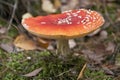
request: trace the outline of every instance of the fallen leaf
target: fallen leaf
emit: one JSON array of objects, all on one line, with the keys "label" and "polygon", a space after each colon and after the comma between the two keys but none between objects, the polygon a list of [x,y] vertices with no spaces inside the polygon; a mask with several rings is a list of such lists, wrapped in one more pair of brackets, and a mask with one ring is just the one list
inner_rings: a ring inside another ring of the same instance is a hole
[{"label": "fallen leaf", "polygon": [[117,76],[119,76],[120,74],[120,66],[116,66],[111,69],[115,74]]},{"label": "fallen leaf", "polygon": [[88,67],[92,70],[100,70],[101,68],[102,66],[102,68],[106,74],[112,75],[116,75],[115,74],[111,69],[111,66],[107,65],[106,67],[106,64],[110,64],[109,61],[109,56],[110,58],[112,54],[113,55],[115,47],[115,44],[113,42],[109,42],[107,45],[103,44],[98,43],[100,44],[94,44],[92,48],[88,49],[86,49],[82,50],[82,52],[88,62],[89,66]]},{"label": "fallen leaf", "polygon": [[104,70],[105,74],[111,75],[115,75],[114,72],[107,67],[105,67],[105,66],[101,68]]},{"label": "fallen leaf", "polygon": [[55,13],[57,11],[54,7],[52,3],[51,4],[50,0],[42,0],[42,10],[49,13]]},{"label": "fallen leaf", "polygon": [[39,69],[36,69],[33,71],[22,76],[28,77],[31,77],[36,76],[41,70],[42,72],[42,68],[37,68]]},{"label": "fallen leaf", "polygon": [[44,40],[40,38],[37,38],[38,44],[39,46],[46,49],[49,45],[49,42]]},{"label": "fallen leaf", "polygon": [[103,54],[98,54],[93,51],[89,50],[85,49],[87,50],[83,50],[80,52],[82,52],[89,63],[94,64],[101,64],[104,59]]},{"label": "fallen leaf", "polygon": [[0,46],[2,49],[9,53],[12,53],[16,52],[14,45],[11,43],[1,43]]},{"label": "fallen leaf", "polygon": [[15,40],[14,41],[14,45],[17,47],[21,48],[25,50],[33,50],[37,49],[37,47],[36,43],[25,35],[24,35],[20,34],[22,35],[17,36]]},{"label": "fallen leaf", "polygon": [[106,74],[114,76],[116,76],[120,75],[120,66],[119,66],[115,64],[104,64],[106,65],[102,65],[102,68]]},{"label": "fallen leaf", "polygon": [[112,54],[114,50],[112,50],[116,47],[111,43],[107,44],[111,47],[107,47],[103,44],[97,44],[93,46],[95,46],[94,49],[90,50],[92,49],[88,49],[82,50],[82,52],[88,61],[90,61],[90,63],[95,64],[103,64],[103,61],[105,61],[107,57],[108,57]]},{"label": "fallen leaf", "polygon": [[[35,39],[32,39],[26,36],[27,35],[20,34],[19,37],[18,35],[14,41],[14,45],[19,48],[26,50],[37,50],[35,49],[41,50],[47,49],[48,45],[49,47],[49,42],[47,42],[47,41],[37,37],[32,37]],[[44,48],[45,49],[43,49],[43,48]]]}]

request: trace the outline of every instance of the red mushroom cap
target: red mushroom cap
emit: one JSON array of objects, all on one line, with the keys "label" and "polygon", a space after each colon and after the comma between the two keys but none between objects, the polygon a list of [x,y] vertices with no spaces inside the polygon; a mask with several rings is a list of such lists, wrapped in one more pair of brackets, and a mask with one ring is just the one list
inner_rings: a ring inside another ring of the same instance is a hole
[{"label": "red mushroom cap", "polygon": [[66,11],[61,14],[52,15],[44,16],[33,17],[27,18],[22,20],[22,24],[26,30],[27,29],[30,32],[36,35],[38,35],[45,38],[57,39],[58,38],[74,38],[83,36],[91,32],[92,32],[97,29],[101,26],[103,25],[104,21],[104,19],[98,12],[84,9],[80,9],[78,10],[72,10]]}]

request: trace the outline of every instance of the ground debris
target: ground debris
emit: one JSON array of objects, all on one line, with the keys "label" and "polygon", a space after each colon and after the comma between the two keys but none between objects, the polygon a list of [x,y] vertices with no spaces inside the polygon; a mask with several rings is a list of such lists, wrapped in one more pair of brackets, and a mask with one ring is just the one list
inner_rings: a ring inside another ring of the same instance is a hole
[{"label": "ground debris", "polygon": [[45,48],[45,50],[48,46],[50,44],[46,41],[42,39],[35,37],[35,39],[29,38],[28,36],[21,34],[17,36],[13,43],[14,43],[15,46],[22,49],[27,50],[44,50],[41,48]]},{"label": "ground debris", "polygon": [[32,77],[37,75],[42,69],[43,68],[40,68],[36,69],[31,72],[24,75],[22,76],[28,77]]},{"label": "ground debris", "polygon": [[[116,45],[112,42],[108,42],[108,44],[106,45],[102,44],[98,44],[94,45],[95,47],[95,48],[91,50],[89,49],[85,49],[81,51],[85,56],[88,61],[93,61],[92,62],[94,64],[102,64],[104,60],[105,61],[109,56],[111,56],[113,53]],[[91,62],[90,62],[90,63],[91,63]]]},{"label": "ground debris", "polygon": [[1,49],[2,49],[7,52],[10,53],[15,53],[16,51],[15,50],[15,46],[11,43],[1,43],[0,45]]},{"label": "ground debris", "polygon": [[37,49],[36,43],[27,37],[28,36],[23,35],[19,35],[19,37],[18,35],[14,41],[14,45],[17,47],[21,48],[25,50],[33,50]]}]

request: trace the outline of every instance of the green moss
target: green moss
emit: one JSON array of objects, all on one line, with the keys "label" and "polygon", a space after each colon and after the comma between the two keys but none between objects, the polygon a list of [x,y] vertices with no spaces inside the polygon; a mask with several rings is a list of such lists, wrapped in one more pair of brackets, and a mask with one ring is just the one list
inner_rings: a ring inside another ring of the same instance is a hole
[{"label": "green moss", "polygon": [[[66,59],[58,58],[60,57],[47,51],[40,51],[42,52],[36,51],[26,51],[19,53],[7,53],[1,50],[0,51],[0,61],[1,59],[0,66],[0,78],[3,80],[37,80],[41,79],[48,80],[76,80],[77,77],[83,66],[85,62],[84,58],[79,56],[75,57],[76,56],[65,58]],[[89,77],[90,79],[95,80],[113,80],[112,78],[107,76],[101,71],[97,72],[93,72],[87,69],[86,71],[85,69],[84,77],[87,78]],[[34,77],[30,77],[30,78],[22,76],[23,75],[33,71],[34,70],[39,68],[41,68],[43,69],[39,74]],[[31,59],[27,59],[27,57],[31,57]],[[7,71],[4,71],[5,70]]]},{"label": "green moss", "polygon": [[98,71],[92,71],[88,69],[87,68],[84,74],[84,78],[92,80],[113,80],[113,78],[104,74],[104,72],[102,70]]},{"label": "green moss", "polygon": [[18,31],[12,26],[12,27],[9,31],[9,32],[8,36],[12,37],[12,38],[18,35]]},{"label": "green moss", "polygon": [[[73,70],[77,72],[77,70],[79,71],[81,68],[84,62],[84,59],[80,57],[79,58],[75,57],[69,58],[64,60],[59,58],[58,57],[58,56],[49,55],[49,52],[45,51],[45,52],[41,52],[37,53],[39,52],[31,53],[33,52],[29,53],[25,54],[26,53],[20,53],[16,54],[12,53],[10,55],[10,53],[6,55],[7,56],[2,59],[5,59],[3,63],[2,61],[2,66],[0,66],[1,69],[5,69],[8,68],[7,71],[5,71],[2,75],[1,79],[6,80],[15,80],[13,79],[22,80],[29,80],[29,78],[28,78],[21,76],[32,71],[38,68],[42,67],[43,69],[38,75],[33,78],[31,78],[31,80],[43,79],[47,80],[52,79],[65,79],[69,78],[71,80],[76,78],[77,77],[77,73],[74,76],[71,71],[68,71],[72,69]],[[30,55],[35,55],[30,57],[32,58],[30,59],[32,60],[27,60],[27,56],[31,56]],[[64,75],[58,76],[59,75],[62,73],[64,73]],[[42,54],[44,53],[44,55]],[[2,53],[1,55],[3,55]]]}]

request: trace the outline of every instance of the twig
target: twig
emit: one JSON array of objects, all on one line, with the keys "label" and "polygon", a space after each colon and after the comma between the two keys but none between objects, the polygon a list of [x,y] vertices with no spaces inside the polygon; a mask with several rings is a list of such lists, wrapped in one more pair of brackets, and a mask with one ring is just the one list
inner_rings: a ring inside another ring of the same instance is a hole
[{"label": "twig", "polygon": [[11,18],[9,22],[8,28],[7,29],[7,33],[11,27],[11,26],[15,13],[18,3],[18,0],[15,0],[15,2],[12,13]]},{"label": "twig", "polygon": [[83,77],[83,73],[87,65],[87,63],[85,63],[83,67],[78,76],[77,80],[79,80]]},{"label": "twig", "polygon": [[55,77],[58,77],[64,75],[66,73],[70,72],[72,70],[70,69],[62,73],[60,73],[60,74]]},{"label": "twig", "polygon": [[[26,31],[21,27],[14,25],[16,24],[11,23],[11,26],[15,27],[18,31],[20,33],[24,33]],[[6,23],[7,23],[9,22],[5,19],[1,17],[0,16],[0,20],[1,20]],[[19,25],[20,23],[16,21]],[[20,24],[20,26],[21,26],[21,25]]]},{"label": "twig", "polygon": [[7,5],[11,7],[12,7],[14,6],[5,1],[1,0],[0,1],[0,3]]}]

